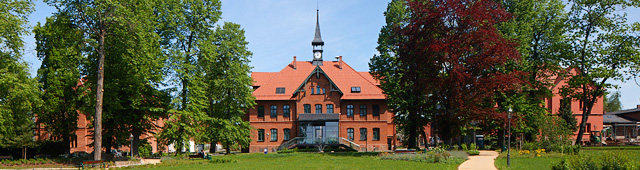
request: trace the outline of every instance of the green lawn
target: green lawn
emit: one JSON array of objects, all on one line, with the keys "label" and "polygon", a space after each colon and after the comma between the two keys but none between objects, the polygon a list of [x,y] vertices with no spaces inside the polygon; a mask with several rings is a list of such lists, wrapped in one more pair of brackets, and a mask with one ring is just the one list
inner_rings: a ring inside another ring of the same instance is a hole
[{"label": "green lawn", "polygon": [[[496,159],[495,164],[498,169],[505,170],[507,169],[512,170],[550,170],[552,165],[558,163],[563,157],[568,156],[576,156],[574,155],[564,155],[557,153],[552,153],[544,154],[540,157],[535,157],[528,155],[521,155],[516,151],[511,153],[511,168],[507,168],[507,153],[505,152],[501,153],[499,157]],[[598,148],[592,147],[594,148],[583,148],[580,153],[591,154],[599,154],[605,152],[623,152],[632,158],[636,158],[640,157],[640,147],[610,147],[612,148],[602,147]],[[636,160],[640,163],[640,159]]]},{"label": "green lawn", "polygon": [[[554,153],[543,154],[541,157],[534,157],[531,155],[521,155],[516,151],[511,153],[511,169],[516,170],[550,170],[552,165],[560,161],[563,155],[562,154]],[[502,152],[496,160],[495,164],[497,168],[502,170],[507,169],[507,152]]]},{"label": "green lawn", "polygon": [[231,160],[231,163],[213,163],[207,160],[171,160],[165,161],[161,164],[152,166],[139,166],[134,168],[139,169],[151,169],[155,170],[174,169],[198,170],[209,169],[457,169],[458,165],[463,162],[459,161],[452,163],[430,163],[409,161],[389,160],[381,160],[377,157],[377,153],[301,153],[279,154],[270,154],[266,155],[259,153],[243,154],[224,156],[217,156],[213,159],[226,160]]}]

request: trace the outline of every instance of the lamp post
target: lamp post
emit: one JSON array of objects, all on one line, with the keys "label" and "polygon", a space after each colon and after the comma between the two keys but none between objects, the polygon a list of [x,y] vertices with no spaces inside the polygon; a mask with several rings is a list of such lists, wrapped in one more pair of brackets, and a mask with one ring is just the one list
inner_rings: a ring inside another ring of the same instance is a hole
[{"label": "lamp post", "polygon": [[269,142],[271,138],[270,138],[270,134],[268,133],[266,133],[268,138],[270,139],[265,142],[267,143],[267,147],[266,150],[268,151],[265,151],[265,154],[267,154],[269,149],[268,146]]},{"label": "lamp post", "polygon": [[133,136],[134,135],[130,134],[130,139],[131,143],[130,148],[130,156],[133,157],[133,154],[132,156],[133,153],[132,154],[133,143]]},{"label": "lamp post", "polygon": [[507,118],[508,118],[508,135],[509,133],[508,142],[508,147],[507,151],[508,149],[507,162],[508,168],[510,168],[510,143],[511,135],[510,131],[511,129],[510,127],[512,115],[513,110],[512,110],[511,106],[509,106]]}]

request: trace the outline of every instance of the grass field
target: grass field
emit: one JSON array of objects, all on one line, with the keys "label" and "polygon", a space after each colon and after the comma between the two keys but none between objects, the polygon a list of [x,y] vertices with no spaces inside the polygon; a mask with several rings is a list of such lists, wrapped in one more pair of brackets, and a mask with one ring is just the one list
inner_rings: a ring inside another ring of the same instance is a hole
[{"label": "grass field", "polygon": [[464,161],[460,160],[446,163],[430,163],[410,161],[388,160],[381,160],[377,157],[377,153],[300,153],[278,154],[266,154],[254,153],[252,154],[243,154],[223,156],[217,156],[213,159],[224,160],[230,160],[230,163],[216,163],[206,160],[171,160],[165,161],[161,164],[135,167],[137,169],[149,169],[158,170],[179,169],[192,170],[215,169],[439,169],[457,169],[458,165]]},{"label": "grass field", "polygon": [[[557,153],[552,153],[544,154],[540,157],[534,157],[530,155],[520,155],[517,151],[511,153],[511,168],[507,168],[507,153],[505,152],[501,153],[499,157],[496,159],[495,164],[498,169],[505,170],[507,169],[512,170],[550,170],[553,164],[555,164],[561,161],[563,157],[568,156],[576,156],[574,155],[564,155]],[[635,146],[625,147],[593,147],[583,148],[580,152],[584,154],[600,154],[604,152],[623,152],[633,158],[637,158],[640,157],[640,147]],[[640,159],[637,159],[638,163],[640,163]]]}]

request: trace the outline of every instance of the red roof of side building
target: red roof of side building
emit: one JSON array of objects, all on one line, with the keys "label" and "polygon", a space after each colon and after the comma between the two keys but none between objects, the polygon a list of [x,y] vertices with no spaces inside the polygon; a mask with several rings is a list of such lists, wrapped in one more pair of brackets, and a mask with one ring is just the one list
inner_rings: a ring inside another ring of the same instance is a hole
[{"label": "red roof of side building", "polygon": [[[318,67],[322,72],[326,74],[328,78],[343,94],[341,99],[345,100],[364,99],[386,99],[379,86],[379,82],[374,79],[368,72],[358,72],[344,62],[342,64],[343,68],[340,70],[338,61],[324,61],[322,66],[315,66],[309,61],[296,61],[291,63],[279,72],[253,72],[252,77],[254,80],[254,86],[259,86],[253,93],[257,100],[293,100],[294,94],[314,71]],[[285,87],[285,94],[276,94],[276,88]],[[351,93],[351,87],[360,87],[360,93]],[[296,69],[293,69],[293,65],[296,65]]]}]

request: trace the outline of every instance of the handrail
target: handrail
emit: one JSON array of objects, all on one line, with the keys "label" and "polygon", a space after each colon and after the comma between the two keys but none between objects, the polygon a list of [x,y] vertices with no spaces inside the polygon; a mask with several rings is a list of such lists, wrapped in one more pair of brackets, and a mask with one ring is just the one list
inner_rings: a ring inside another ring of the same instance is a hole
[{"label": "handrail", "polygon": [[302,139],[303,141],[304,137],[297,137],[295,138],[294,138],[288,141],[283,143],[279,146],[277,150],[279,150],[277,151],[283,150],[290,147],[291,146],[296,145],[294,144],[298,144],[298,141]]},{"label": "handrail", "polygon": [[297,137],[281,144],[277,149],[278,151],[282,150],[287,149],[292,146],[298,144],[341,144],[349,147],[358,151],[360,150],[360,145],[357,144],[352,141],[349,140],[342,137],[319,138],[308,137]]},{"label": "handrail", "polygon": [[[340,144],[346,145],[344,146],[349,146],[351,148],[355,149],[357,151],[361,150],[360,149],[360,145],[357,144],[352,141],[349,140],[344,138],[345,137],[341,137],[339,138]],[[345,143],[344,143],[342,142],[347,142]],[[347,143],[348,143],[349,144],[345,144]]]}]

